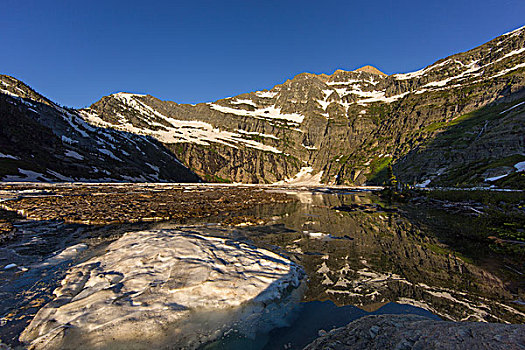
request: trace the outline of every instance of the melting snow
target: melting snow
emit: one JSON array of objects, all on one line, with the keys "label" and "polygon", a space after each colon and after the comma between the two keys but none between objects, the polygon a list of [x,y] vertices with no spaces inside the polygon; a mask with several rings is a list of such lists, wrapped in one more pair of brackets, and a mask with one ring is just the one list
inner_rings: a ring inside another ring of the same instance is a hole
[{"label": "melting snow", "polygon": [[430,181],[432,180],[428,179],[426,180],[421,183],[415,185],[415,187],[421,188],[425,188],[432,182]]},{"label": "melting snow", "polygon": [[41,181],[42,179],[46,181],[50,181],[50,179],[46,178],[43,174],[36,172],[18,168],[18,172],[22,174],[24,176],[16,175],[5,175],[2,180],[5,181],[9,182],[10,181],[17,182],[21,181],[26,182],[34,182]]},{"label": "melting snow", "polygon": [[301,281],[304,275],[300,267],[288,260],[270,251],[224,239],[175,230],[152,230],[127,233],[107,247],[105,253],[71,268],[59,287],[53,293],[58,297],[39,311],[19,339],[36,348],[45,348],[58,339],[58,346],[64,339],[69,346],[96,347],[143,344],[153,348],[168,343],[170,348],[196,348],[204,341],[219,337],[234,325],[240,325],[254,332],[263,318],[275,322],[272,311],[283,312],[288,309],[281,304],[295,294],[295,301],[299,299]]},{"label": "melting snow", "polygon": [[[236,149],[238,145],[275,153],[283,153],[276,148],[254,140],[244,139],[242,133],[235,133],[218,129],[206,122],[196,121],[179,120],[165,116],[146,105],[133,99],[134,94],[123,94],[118,96],[120,100],[134,108],[143,115],[147,117],[155,116],[164,120],[172,126],[169,127],[153,122],[149,124],[160,127],[156,130],[136,127],[129,123],[125,123],[118,125],[107,123],[91,111],[87,110],[81,111],[87,120],[96,125],[113,128],[137,134],[145,134],[151,136],[164,143],[177,143],[186,142],[209,146],[210,142],[222,144]],[[261,134],[262,137],[272,137],[273,136]]]},{"label": "melting snow", "polygon": [[85,159],[84,158],[83,156],[76,152],[71,150],[67,150],[65,153],[65,156],[76,159],[81,160]]},{"label": "melting snow", "polygon": [[233,104],[246,104],[250,105],[254,107],[258,107],[257,106],[252,100],[244,99],[237,99],[230,102]]},{"label": "melting snow", "polygon": [[0,152],[0,158],[4,158],[17,160],[19,159],[18,157],[6,154],[4,154]]},{"label": "melting snow", "polygon": [[259,97],[264,98],[271,98],[275,97],[278,93],[277,92],[265,91],[259,91],[257,92],[254,93]]},{"label": "melting snow", "polygon": [[315,170],[311,167],[302,167],[298,173],[292,178],[288,179],[274,183],[274,185],[282,185],[286,184],[299,185],[317,185],[321,184],[321,178],[323,174],[323,170],[315,175],[311,173]]},{"label": "melting snow", "polygon": [[223,113],[236,114],[234,115],[253,117],[261,119],[275,119],[286,120],[294,123],[299,124],[304,120],[304,116],[300,114],[295,113],[289,114],[281,113],[281,109],[274,106],[267,107],[258,109],[254,111],[250,111],[217,105],[217,104],[210,103],[209,105],[210,107]]},{"label": "melting snow", "polygon": [[519,172],[524,172],[525,170],[525,161],[521,161],[523,162],[516,163],[514,166],[517,170]]},{"label": "melting snow", "polygon": [[498,180],[507,176],[509,174],[505,174],[501,175],[487,178],[486,177],[484,181],[494,181]]},{"label": "melting snow", "polygon": [[512,110],[517,107],[521,105],[525,104],[525,100],[524,102],[519,103],[499,113],[500,115],[505,113],[511,110]]},{"label": "melting snow", "polygon": [[99,148],[99,152],[100,152],[107,155],[115,160],[123,162],[122,161],[122,160],[113,154],[114,153],[106,149],[101,148],[100,150]]}]

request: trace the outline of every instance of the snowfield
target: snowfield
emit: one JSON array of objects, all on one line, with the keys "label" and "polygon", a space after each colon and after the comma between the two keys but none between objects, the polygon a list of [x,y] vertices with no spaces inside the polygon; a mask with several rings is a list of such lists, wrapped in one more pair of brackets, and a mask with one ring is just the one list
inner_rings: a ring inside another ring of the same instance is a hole
[{"label": "snowfield", "polygon": [[108,246],[103,254],[92,258],[71,268],[54,293],[56,298],[41,309],[19,339],[37,349],[74,348],[104,348],[110,345],[119,348],[160,348],[168,345],[172,348],[195,348],[203,343],[219,337],[225,332],[234,328],[242,332],[253,332],[262,328],[272,328],[301,297],[304,272],[298,265],[272,252],[222,238],[205,236],[193,231],[167,230],[152,230],[137,232],[128,232]]}]

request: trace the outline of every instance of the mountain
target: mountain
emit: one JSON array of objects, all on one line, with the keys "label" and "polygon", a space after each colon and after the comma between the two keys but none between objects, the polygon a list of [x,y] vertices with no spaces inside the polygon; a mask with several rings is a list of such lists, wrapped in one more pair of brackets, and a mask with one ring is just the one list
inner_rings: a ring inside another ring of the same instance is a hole
[{"label": "mountain", "polygon": [[181,164],[161,143],[148,136],[132,134],[112,129],[99,128],[89,124],[73,109],[61,107],[37,93],[28,86],[10,76],[0,75],[0,153],[0,179],[7,181],[88,181],[92,182],[117,181],[143,182],[147,181],[196,182],[200,179],[186,167]]},{"label": "mountain", "polygon": [[331,75],[303,73],[268,90],[247,93],[213,102],[192,105],[160,100],[152,96],[122,93],[106,96],[86,109],[68,112],[82,117],[91,127],[154,138],[196,174],[206,181],[221,182],[267,183],[282,182],[349,184],[380,184],[386,177],[386,167],[391,162],[397,176],[405,183],[440,185],[469,185],[492,184],[514,187],[522,184],[524,172],[519,172],[525,159],[525,125],[525,26],[471,50],[442,59],[419,71],[388,76],[369,65],[354,71],[338,70]]},{"label": "mountain", "polygon": [[368,65],[364,66],[355,70],[355,72],[365,72],[369,73],[383,76],[387,76],[387,75],[376,68],[372,66]]}]

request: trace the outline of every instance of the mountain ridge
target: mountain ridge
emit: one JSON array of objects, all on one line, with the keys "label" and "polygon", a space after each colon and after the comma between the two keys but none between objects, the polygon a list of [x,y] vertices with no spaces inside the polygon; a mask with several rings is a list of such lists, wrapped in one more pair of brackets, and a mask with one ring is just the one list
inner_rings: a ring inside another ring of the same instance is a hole
[{"label": "mountain ridge", "polygon": [[[458,118],[491,105],[509,108],[514,101],[521,101],[525,84],[525,31],[523,26],[470,50],[441,59],[418,71],[387,76],[371,73],[370,69],[355,71],[336,70],[332,75],[302,73],[268,90],[255,91],[206,103],[186,104],[160,100],[150,95],[117,93],[102,98],[87,108],[78,110],[78,115],[91,125],[155,138],[178,159],[203,179],[210,181],[261,183],[285,182],[305,173],[323,183],[344,184],[382,183],[387,163],[392,163],[399,177],[408,183],[441,182],[453,171],[446,163],[459,164],[464,161],[489,161],[494,158],[525,154],[525,149],[518,139],[522,126],[521,108],[514,109],[511,116],[503,115],[515,124],[513,132],[504,131],[501,135],[507,134],[509,147],[505,152],[491,150],[481,143],[472,156],[453,150],[444,151],[445,144],[441,144],[440,150],[459,158],[446,160],[439,156],[425,171],[417,155],[448,128],[454,126]],[[480,144],[479,140],[470,140],[466,135],[481,132],[490,135],[497,120],[491,117],[483,120],[481,126],[471,121],[465,133],[458,136],[463,142]],[[470,184],[484,184],[485,180],[478,175],[464,181]]]}]

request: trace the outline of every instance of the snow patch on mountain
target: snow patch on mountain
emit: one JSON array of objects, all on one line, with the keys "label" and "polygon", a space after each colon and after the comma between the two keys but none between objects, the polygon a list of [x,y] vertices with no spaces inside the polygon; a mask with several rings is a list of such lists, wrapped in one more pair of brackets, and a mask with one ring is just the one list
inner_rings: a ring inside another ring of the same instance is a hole
[{"label": "snow patch on mountain", "polygon": [[289,184],[287,185],[308,186],[315,186],[321,184],[321,180],[323,173],[323,171],[313,174],[314,169],[311,167],[302,167],[296,175],[292,178],[287,179],[280,181],[274,183],[274,185],[284,185]]},{"label": "snow patch on mountain", "polygon": [[94,112],[87,110],[81,112],[88,121],[98,126],[114,128],[119,130],[137,134],[149,135],[161,142],[169,144],[174,143],[191,143],[208,146],[211,143],[219,143],[234,148],[241,146],[252,148],[275,153],[283,153],[279,149],[251,139],[247,139],[240,133],[235,133],[219,129],[206,122],[178,120],[164,116],[157,112],[155,112],[171,125],[169,128],[161,124],[153,124],[160,127],[156,130],[145,128],[140,128],[135,126],[128,122],[124,124],[117,125],[109,123],[103,120]]},{"label": "snow patch on mountain", "polygon": [[235,114],[241,116],[254,117],[260,119],[277,119],[289,121],[296,124],[301,124],[304,119],[303,115],[295,113],[290,114],[282,113],[280,108],[273,106],[263,108],[259,108],[254,111],[250,111],[223,106],[212,103],[207,104],[212,108],[223,113]]}]

